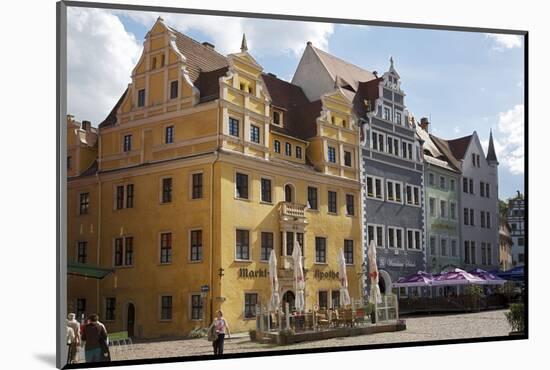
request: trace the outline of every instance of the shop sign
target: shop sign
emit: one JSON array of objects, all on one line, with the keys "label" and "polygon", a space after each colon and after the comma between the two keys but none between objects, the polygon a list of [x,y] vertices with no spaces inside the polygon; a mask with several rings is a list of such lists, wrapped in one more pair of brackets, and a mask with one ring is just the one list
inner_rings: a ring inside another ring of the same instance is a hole
[{"label": "shop sign", "polygon": [[314,272],[314,278],[318,280],[339,280],[339,272],[335,272],[334,270],[324,271],[323,271],[316,269]]},{"label": "shop sign", "polygon": [[264,268],[265,269],[250,270],[247,268],[240,268],[238,277],[241,278],[264,278],[268,277],[268,270]]}]

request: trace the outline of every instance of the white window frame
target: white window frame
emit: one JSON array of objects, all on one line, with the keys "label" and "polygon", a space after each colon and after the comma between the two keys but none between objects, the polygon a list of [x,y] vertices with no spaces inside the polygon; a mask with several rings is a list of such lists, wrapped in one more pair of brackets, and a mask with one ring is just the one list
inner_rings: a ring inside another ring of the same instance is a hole
[{"label": "white window frame", "polygon": [[[201,292],[195,292],[190,292],[188,295],[188,320],[191,321],[196,322],[200,322],[204,320],[205,310],[206,303],[204,298],[202,296]],[[200,318],[198,319],[193,319],[192,316],[192,308],[193,310],[192,303],[192,296],[196,296],[198,295],[200,297],[202,305],[202,314]]]},{"label": "white window frame", "polygon": [[449,209],[448,205],[449,203],[447,200],[443,199],[439,199],[439,217],[443,219],[448,219],[449,217]]},{"label": "white window frame", "polygon": [[[428,202],[428,213],[430,217],[437,217],[437,199],[434,197],[429,197]],[[433,208],[432,205],[432,200],[433,202]]]},{"label": "white window frame", "polygon": [[[122,268],[127,268],[135,266],[135,246],[134,244],[135,240],[135,236],[132,234],[125,234],[123,235],[118,235],[112,238],[112,267],[117,269]],[[132,251],[133,255],[132,260],[132,264],[126,264],[126,238],[133,238]],[[122,265],[115,265],[116,251],[116,239],[122,239]],[[77,258],[78,256],[78,241],[77,243]],[[159,259],[160,261],[160,256]]]},{"label": "white window frame", "polygon": [[[407,228],[406,231],[405,238],[407,243],[407,247],[405,247],[409,250],[413,250],[420,251],[422,250],[422,233],[420,229]],[[413,236],[413,246],[410,246],[408,240],[408,232],[412,230]],[[416,236],[417,232],[419,234],[419,238],[418,239],[420,243],[420,245],[416,246]]]},{"label": "white window frame", "polygon": [[[250,228],[244,227],[234,227],[234,231],[233,235],[234,237],[233,241],[234,261],[237,262],[250,262],[253,260],[252,251],[253,253],[252,244],[252,231]],[[237,231],[247,231],[248,233],[248,259],[241,259],[237,258]]]},{"label": "white window frame", "polygon": [[[253,190],[251,184],[252,180],[251,179],[251,173],[248,171],[237,168],[235,168],[234,171],[233,184],[234,182],[234,199],[240,200],[243,201],[250,201],[254,198],[252,196]],[[249,197],[245,198],[238,196],[237,191],[237,173],[244,175],[247,175],[247,182],[248,196]]]},{"label": "white window frame", "polygon": [[[371,149],[379,152],[386,153],[387,151],[387,144],[386,140],[387,134],[384,133],[376,130],[371,129],[370,132],[370,140],[371,144],[370,147]],[[373,133],[377,135],[377,147],[375,150],[372,138]],[[382,136],[382,141],[384,146],[384,150],[380,150],[380,144],[379,146],[380,141],[379,136]]]},{"label": "white window frame", "polygon": [[[201,227],[198,227],[194,228],[190,228],[188,231],[188,262],[191,263],[202,263],[204,258],[204,254],[205,250],[204,245],[204,238],[205,234],[203,228]],[[201,231],[201,258],[197,260],[194,260],[191,258],[192,254],[192,232],[194,231]]]},{"label": "white window frame", "polygon": [[[368,236],[368,227],[373,227],[374,231],[374,234],[373,239],[375,242],[377,248],[384,248],[385,246],[385,240],[386,236],[385,231],[385,225],[368,223],[367,226],[367,241],[369,240]],[[380,246],[378,242],[377,231],[378,226],[382,228],[382,234],[381,232],[382,240],[380,244]]]},{"label": "white window frame", "polygon": [[[404,242],[404,235],[405,229],[401,227],[391,226],[387,226],[387,230],[388,234],[387,236],[388,244],[388,248],[392,249],[403,250],[406,248]],[[401,247],[398,247],[398,239],[398,235],[397,231],[400,230],[401,232]],[[390,243],[390,234],[393,234],[393,238],[394,240],[395,246],[392,247],[389,243]]]},{"label": "white window frame", "polygon": [[[446,191],[448,188],[447,182],[447,178],[445,176],[441,175],[439,177],[439,188]],[[443,182],[442,181],[443,179]],[[442,185],[443,184],[443,187]]]},{"label": "white window frame", "polygon": [[[176,301],[175,296],[175,294],[171,293],[160,293],[158,296],[158,321],[163,322],[170,322],[174,320],[174,311],[175,313],[174,306]],[[171,296],[172,298],[171,313],[171,318],[169,319],[163,319],[162,316],[162,297],[165,296]]]},{"label": "white window frame", "polygon": [[[388,188],[391,187],[394,198],[393,200],[388,197],[386,199],[386,201],[393,203],[399,204],[403,204],[403,182],[393,180],[389,179],[386,179],[386,195],[388,196],[389,193]],[[397,197],[396,184],[400,185],[400,199],[398,202]]]},{"label": "white window frame", "polygon": [[[190,171],[188,176],[188,180],[189,184],[188,183],[189,192],[188,196],[190,201],[197,201],[205,199],[205,191],[206,187],[204,183],[205,183],[205,175],[203,170],[201,169],[197,169],[199,170]],[[193,198],[193,175],[197,175],[195,174],[202,174],[202,196],[199,198]]]},{"label": "white window frame", "polygon": [[[370,178],[372,179],[373,193],[374,195],[372,196],[368,194],[368,189],[367,184],[365,184],[366,188],[366,192],[367,198],[378,200],[383,202],[385,199],[385,183],[384,178],[375,176],[367,175],[367,179]],[[381,184],[380,189],[381,191],[380,198],[376,196],[376,180],[379,180]]]}]

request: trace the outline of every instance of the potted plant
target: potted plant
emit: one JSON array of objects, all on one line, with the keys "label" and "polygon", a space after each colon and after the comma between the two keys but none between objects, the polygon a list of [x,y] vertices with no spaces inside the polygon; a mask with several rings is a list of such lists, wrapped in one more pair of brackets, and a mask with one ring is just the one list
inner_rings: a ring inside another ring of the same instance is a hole
[{"label": "potted plant", "polygon": [[523,335],[525,328],[524,303],[518,303],[516,304],[511,304],[509,312],[505,313],[507,320],[512,330],[509,334],[512,335]]}]

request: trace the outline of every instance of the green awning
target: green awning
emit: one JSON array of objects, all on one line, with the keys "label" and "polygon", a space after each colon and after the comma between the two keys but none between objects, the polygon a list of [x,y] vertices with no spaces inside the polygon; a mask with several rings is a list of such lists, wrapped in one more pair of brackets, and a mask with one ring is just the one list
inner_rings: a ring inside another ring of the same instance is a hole
[{"label": "green awning", "polygon": [[73,263],[69,262],[68,267],[67,273],[70,275],[80,276],[90,278],[98,279],[102,279],[106,276],[114,271],[114,269],[103,268],[93,265],[77,263]]}]

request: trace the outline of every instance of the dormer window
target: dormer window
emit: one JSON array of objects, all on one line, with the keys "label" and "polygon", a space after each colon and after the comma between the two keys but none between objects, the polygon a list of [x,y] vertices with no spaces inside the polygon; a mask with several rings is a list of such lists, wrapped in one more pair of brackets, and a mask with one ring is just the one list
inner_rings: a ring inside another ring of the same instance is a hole
[{"label": "dormer window", "polygon": [[246,89],[246,87],[244,83],[240,83],[240,90],[245,91]]},{"label": "dormer window", "polygon": [[333,116],[331,116],[331,123],[334,124],[335,124],[335,117]]},{"label": "dormer window", "polygon": [[274,111],[273,114],[273,123],[277,125],[280,125],[281,123],[281,113],[277,111]]}]

